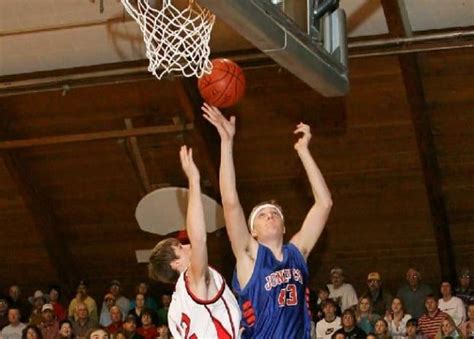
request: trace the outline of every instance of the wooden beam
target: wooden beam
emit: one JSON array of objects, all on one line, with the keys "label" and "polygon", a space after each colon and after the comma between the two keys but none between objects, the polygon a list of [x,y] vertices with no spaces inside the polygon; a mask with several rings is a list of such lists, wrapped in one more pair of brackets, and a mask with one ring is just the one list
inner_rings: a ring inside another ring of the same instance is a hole
[{"label": "wooden beam", "polygon": [[[147,60],[140,60],[116,63],[77,67],[76,68],[10,75],[0,77],[0,97],[51,91],[63,91],[66,84],[71,88],[79,88],[135,82],[153,79],[153,75],[147,71]],[[413,53],[462,48],[474,48],[474,30],[472,25],[467,27],[458,27],[454,29],[438,30],[433,33],[418,34],[413,37],[406,38],[387,39],[385,35],[374,36],[369,39],[353,38],[348,40],[349,58],[356,58]],[[265,67],[273,67],[278,66],[273,60],[257,49],[235,51],[215,53],[211,57],[216,58],[224,57],[232,59],[244,68]]]},{"label": "wooden beam", "polygon": [[[431,215],[433,230],[435,235],[438,251],[438,257],[442,276],[456,282],[456,270],[455,259],[449,225],[449,221],[442,187],[441,176],[432,130],[431,120],[426,108],[426,102],[422,79],[419,71],[417,55],[400,55],[399,60],[410,110],[411,119],[414,127],[419,154]],[[402,0],[381,0],[390,34],[396,37],[412,36],[411,28],[408,20],[408,16]]]},{"label": "wooden beam", "polygon": [[[140,149],[138,143],[137,137],[131,135],[128,140],[129,145],[133,162],[137,172],[140,179],[141,184],[146,194],[152,191],[151,185],[149,179]],[[133,124],[130,118],[125,119],[125,123],[127,130],[133,130]]]},{"label": "wooden beam", "polygon": [[184,110],[187,121],[193,124],[194,130],[193,138],[200,157],[198,161],[203,164],[212,188],[211,196],[217,200],[220,196],[219,183],[219,163],[216,146],[220,144],[215,132],[207,122],[202,117],[201,105],[202,105],[196,82],[187,78],[181,78],[176,80],[176,88],[181,106]]},{"label": "wooden beam", "polygon": [[23,148],[67,143],[78,142],[83,142],[99,140],[114,139],[129,137],[151,135],[167,133],[175,133],[182,132],[184,130],[193,130],[193,124],[187,124],[183,126],[170,125],[160,126],[144,127],[122,130],[114,130],[88,133],[53,136],[25,139],[0,141],[0,150]]},{"label": "wooden beam", "polygon": [[1,151],[0,153],[3,163],[23,200],[26,208],[30,214],[37,232],[42,238],[52,266],[57,271],[57,277],[68,292],[72,292],[77,279],[82,276],[75,264],[74,258],[67,245],[67,240],[61,231],[61,227],[54,212],[50,205],[35,186],[28,171],[23,167],[16,154],[12,151]]}]

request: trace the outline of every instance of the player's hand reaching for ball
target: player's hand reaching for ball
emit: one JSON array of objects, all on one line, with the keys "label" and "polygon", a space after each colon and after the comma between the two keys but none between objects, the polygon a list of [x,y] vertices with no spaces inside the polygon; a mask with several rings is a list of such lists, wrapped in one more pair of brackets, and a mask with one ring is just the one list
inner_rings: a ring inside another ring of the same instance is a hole
[{"label": "player's hand reaching for ball", "polygon": [[293,133],[296,134],[302,134],[295,144],[294,147],[297,152],[300,152],[306,149],[307,151],[309,142],[312,136],[311,134],[310,127],[309,125],[303,123],[299,123]]},{"label": "player's hand reaching for ball", "polygon": [[207,120],[213,125],[215,126],[223,142],[231,142],[235,134],[235,117],[231,116],[229,120],[224,116],[222,114],[218,108],[214,106],[204,103],[202,107],[203,113],[204,111],[203,117]]},{"label": "player's hand reaching for ball", "polygon": [[193,160],[193,156],[191,147],[188,150],[187,146],[183,145],[180,150],[180,159],[182,168],[187,177],[189,181],[193,180],[197,180],[199,181],[200,176],[199,171]]}]

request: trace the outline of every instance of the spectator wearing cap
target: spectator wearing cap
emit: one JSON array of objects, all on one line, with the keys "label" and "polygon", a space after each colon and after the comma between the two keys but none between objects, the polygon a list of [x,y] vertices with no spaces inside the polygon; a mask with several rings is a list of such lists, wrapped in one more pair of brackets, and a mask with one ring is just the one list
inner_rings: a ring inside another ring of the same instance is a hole
[{"label": "spectator wearing cap", "polygon": [[342,269],[338,267],[331,269],[330,274],[331,284],[327,285],[330,292],[329,297],[336,301],[336,304],[338,304],[343,312],[349,308],[355,309],[358,302],[357,296],[355,291],[352,285],[344,282],[345,278],[344,273]]},{"label": "spectator wearing cap", "polygon": [[432,294],[426,297],[425,303],[426,311],[418,320],[418,327],[422,335],[427,339],[433,339],[436,335],[439,328],[443,320],[446,316],[445,312],[440,311],[438,307],[438,299]]},{"label": "spectator wearing cap", "polygon": [[322,310],[325,317],[316,323],[316,339],[330,339],[335,332],[341,328],[341,318],[336,315],[336,303],[331,299],[327,299],[322,302]]},{"label": "spectator wearing cap", "polygon": [[115,296],[110,293],[107,293],[104,297],[103,305],[104,303],[106,308],[101,310],[100,318],[99,322],[102,327],[106,327],[112,323],[110,312],[110,310],[115,304]]},{"label": "spectator wearing cap", "polygon": [[48,296],[44,294],[41,290],[36,290],[32,296],[28,298],[29,302],[31,303],[33,308],[32,309],[29,320],[29,324],[33,325],[38,326],[40,325],[43,319],[42,314],[42,308],[44,304],[48,301]]},{"label": "spectator wearing cap", "polygon": [[452,294],[452,287],[449,281],[446,280],[441,283],[440,287],[440,291],[442,296],[438,302],[438,308],[445,313],[451,316],[454,321],[456,326],[460,326],[462,322],[464,322],[466,318],[466,312],[464,304],[462,300]]},{"label": "spectator wearing cap", "polygon": [[[155,312],[157,311],[158,307],[157,301],[151,296],[150,296],[148,292],[149,288],[148,284],[144,282],[140,282],[137,286],[136,289],[136,293],[139,294],[139,293],[144,295],[145,297],[145,308],[149,309]],[[131,300],[130,305],[130,309],[132,309],[136,306],[135,301],[136,300]]]},{"label": "spectator wearing cap", "polygon": [[463,302],[466,308],[467,308],[468,304],[473,303],[474,303],[474,290],[471,286],[471,272],[467,269],[465,269],[460,272],[459,276],[458,285],[455,289],[455,295],[460,298]]},{"label": "spectator wearing cap", "polygon": [[128,339],[143,339],[143,336],[137,333],[137,326],[136,317],[133,315],[128,315],[123,325],[123,329],[122,332],[125,336]]},{"label": "spectator wearing cap", "polygon": [[86,304],[81,302],[76,303],[75,318],[76,320],[72,322],[73,328],[74,333],[78,339],[85,338],[88,331],[91,329],[99,327],[98,321],[94,319],[89,316],[88,308]]},{"label": "spectator wearing cap", "polygon": [[115,334],[122,330],[123,326],[122,315],[122,313],[120,309],[117,305],[115,305],[110,308],[110,314],[111,322],[106,328],[107,332],[110,334]]},{"label": "spectator wearing cap", "polygon": [[414,268],[409,268],[406,275],[406,283],[400,287],[397,293],[397,297],[401,298],[402,301],[406,308],[406,312],[412,316],[417,319],[423,315],[426,307],[424,307],[426,296],[433,293],[431,287],[425,284],[421,283],[421,275],[419,271]]},{"label": "spectator wearing cap", "polygon": [[[109,293],[111,293],[115,298],[115,305],[119,307],[122,311],[123,319],[125,319],[130,309],[130,300],[121,294],[121,283],[117,280],[112,280],[109,286]],[[106,312],[107,310],[106,306],[104,301],[102,306],[101,313],[102,315],[102,312]]]},{"label": "spectator wearing cap", "polygon": [[15,284],[11,285],[10,284],[8,291],[8,295],[6,299],[9,306],[10,307],[14,307],[19,309],[20,310],[21,318],[21,322],[27,322],[29,318],[31,306],[30,305],[27,301],[22,298],[22,295],[21,290],[19,286]]},{"label": "spectator wearing cap", "polygon": [[382,288],[381,276],[379,272],[370,272],[367,277],[367,289],[363,296],[364,297],[368,297],[371,299],[372,309],[373,313],[380,314],[378,315],[385,316],[386,311],[390,309],[393,297],[390,293]]},{"label": "spectator wearing cap", "polygon": [[68,315],[71,320],[76,320],[76,310],[79,303],[85,304],[87,308],[88,312],[88,317],[98,323],[98,315],[96,301],[92,297],[88,295],[88,287],[87,283],[82,279],[78,284],[76,291],[76,296],[70,303],[68,309]]},{"label": "spectator wearing cap", "polygon": [[61,289],[59,286],[55,285],[51,285],[48,289],[49,302],[53,307],[55,316],[57,321],[61,322],[62,320],[66,319],[67,314],[65,308],[61,305],[59,301],[61,298]]},{"label": "spectator wearing cap", "polygon": [[9,325],[3,328],[1,332],[1,337],[4,339],[22,339],[22,331],[26,328],[26,324],[20,322],[21,313],[18,308],[14,306],[8,310],[8,317]]},{"label": "spectator wearing cap", "polygon": [[6,326],[9,324],[8,317],[8,304],[6,300],[7,299],[0,299],[0,331]]},{"label": "spectator wearing cap", "polygon": [[42,306],[42,321],[38,327],[41,331],[43,339],[55,339],[59,332],[59,322],[55,319],[54,308],[52,304],[48,303]]}]

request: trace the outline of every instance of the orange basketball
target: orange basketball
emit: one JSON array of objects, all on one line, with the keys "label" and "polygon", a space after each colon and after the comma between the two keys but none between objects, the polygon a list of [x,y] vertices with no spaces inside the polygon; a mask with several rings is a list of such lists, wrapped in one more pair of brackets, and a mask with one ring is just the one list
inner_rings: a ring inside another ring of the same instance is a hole
[{"label": "orange basketball", "polygon": [[237,64],[230,60],[221,58],[212,60],[213,68],[211,74],[205,75],[198,80],[198,87],[201,95],[205,102],[217,107],[222,108],[230,107],[238,102],[245,92],[245,78],[241,69]]}]

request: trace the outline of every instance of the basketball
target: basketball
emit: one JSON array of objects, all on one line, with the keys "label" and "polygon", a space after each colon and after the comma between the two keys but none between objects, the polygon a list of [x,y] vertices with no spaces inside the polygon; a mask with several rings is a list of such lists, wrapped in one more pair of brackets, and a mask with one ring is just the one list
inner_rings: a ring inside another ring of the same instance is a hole
[{"label": "basketball", "polygon": [[211,74],[205,75],[198,80],[198,85],[199,91],[204,101],[214,106],[221,108],[227,108],[237,103],[242,97],[245,91],[245,78],[241,69],[237,64],[230,60],[221,58],[212,60],[213,68]]}]

